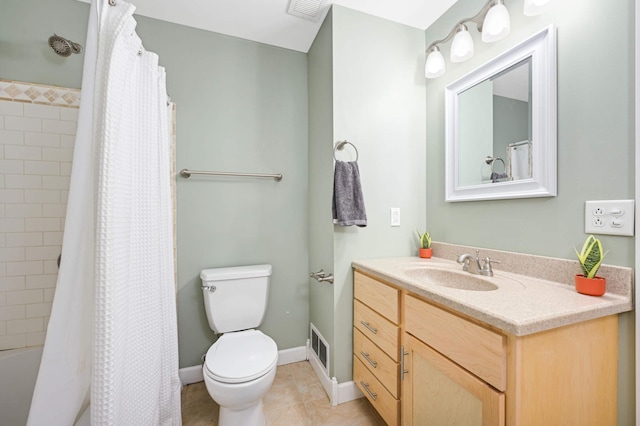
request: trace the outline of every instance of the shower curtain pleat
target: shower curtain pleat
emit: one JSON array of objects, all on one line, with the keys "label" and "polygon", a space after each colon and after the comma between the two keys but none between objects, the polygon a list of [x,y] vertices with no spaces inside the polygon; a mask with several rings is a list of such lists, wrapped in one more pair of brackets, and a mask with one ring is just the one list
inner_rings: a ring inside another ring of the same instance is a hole
[{"label": "shower curtain pleat", "polygon": [[[53,424],[74,425],[90,395],[91,425],[180,425],[180,380],[178,374],[177,328],[174,275],[172,207],[170,177],[170,128],[164,69],[158,66],[158,55],[145,51],[135,31],[134,6],[122,1],[111,7],[105,1],[98,5],[92,4],[92,16],[98,16],[99,28],[89,28],[87,54],[92,30],[97,32],[97,58],[93,59],[93,70],[85,63],[82,97],[63,247],[63,258],[41,365],[29,419],[29,425]],[[94,76],[95,82],[88,81],[87,75]],[[57,412],[52,423],[51,410]]]}]

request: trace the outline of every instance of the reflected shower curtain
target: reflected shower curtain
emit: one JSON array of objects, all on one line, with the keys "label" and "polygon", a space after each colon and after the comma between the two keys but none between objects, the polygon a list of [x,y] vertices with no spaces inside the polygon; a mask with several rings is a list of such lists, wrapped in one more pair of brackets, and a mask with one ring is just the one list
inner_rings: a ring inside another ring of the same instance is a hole
[{"label": "reflected shower curtain", "polygon": [[112,7],[107,0],[94,0],[91,6],[82,87],[82,93],[59,276],[42,359],[28,421],[29,425],[70,425],[91,420],[91,425],[181,425],[173,249],[172,203],[170,185],[170,128],[164,69],[158,66],[158,55],[145,51],[135,31],[134,6],[120,0]]}]

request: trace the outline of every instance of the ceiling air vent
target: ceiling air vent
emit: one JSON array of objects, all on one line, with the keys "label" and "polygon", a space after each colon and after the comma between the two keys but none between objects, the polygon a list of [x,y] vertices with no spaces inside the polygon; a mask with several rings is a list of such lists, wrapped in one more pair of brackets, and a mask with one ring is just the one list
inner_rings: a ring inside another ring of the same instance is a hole
[{"label": "ceiling air vent", "polygon": [[316,22],[322,17],[322,13],[327,0],[290,0],[287,12],[288,14],[308,20]]}]

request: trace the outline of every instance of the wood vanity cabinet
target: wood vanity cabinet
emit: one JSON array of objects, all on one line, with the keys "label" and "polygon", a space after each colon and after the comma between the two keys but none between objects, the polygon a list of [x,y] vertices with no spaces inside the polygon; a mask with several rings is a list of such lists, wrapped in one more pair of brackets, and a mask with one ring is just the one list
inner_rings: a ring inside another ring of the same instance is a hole
[{"label": "wood vanity cabinet", "polygon": [[[523,336],[514,336],[427,300],[406,290],[356,271],[354,277],[354,380],[388,424],[408,426],[475,425],[482,426],[617,425],[617,381],[618,317],[613,315]],[[372,333],[362,322],[374,325],[378,332]],[[376,362],[375,367],[367,358]]]}]

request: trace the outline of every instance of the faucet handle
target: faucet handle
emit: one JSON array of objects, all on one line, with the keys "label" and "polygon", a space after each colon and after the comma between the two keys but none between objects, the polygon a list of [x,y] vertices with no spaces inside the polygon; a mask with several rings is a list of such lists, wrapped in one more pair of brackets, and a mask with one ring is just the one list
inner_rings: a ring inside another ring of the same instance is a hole
[{"label": "faucet handle", "polygon": [[489,259],[491,258],[487,256],[487,257],[483,259],[484,264],[483,265],[482,270],[490,273],[493,274],[492,267],[492,263],[501,263],[501,261],[493,260]]}]

